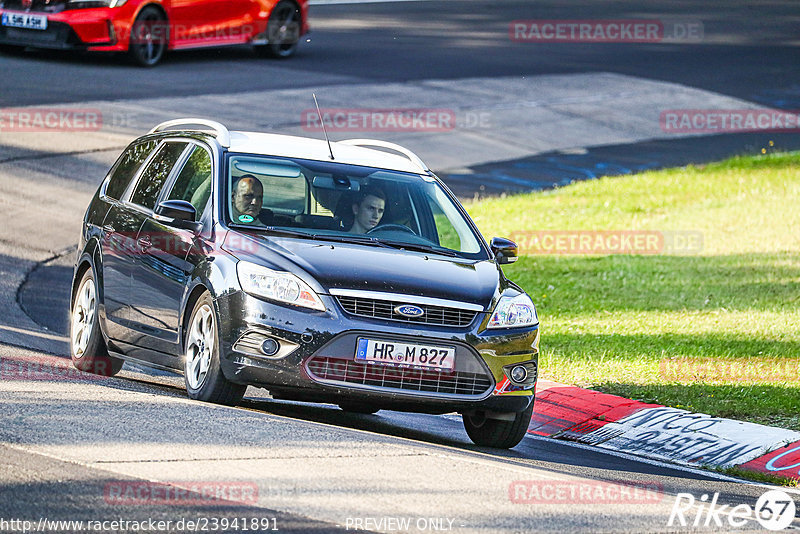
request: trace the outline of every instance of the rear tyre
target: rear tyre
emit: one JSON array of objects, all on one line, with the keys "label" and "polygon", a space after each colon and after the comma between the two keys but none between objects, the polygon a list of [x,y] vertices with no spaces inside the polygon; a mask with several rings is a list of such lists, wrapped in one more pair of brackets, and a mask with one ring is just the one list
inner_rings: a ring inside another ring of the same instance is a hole
[{"label": "rear tyre", "polygon": [[152,67],[160,62],[167,48],[168,42],[168,26],[166,18],[160,10],[153,6],[148,6],[141,11],[132,25],[128,53],[132,62],[143,67]]},{"label": "rear tyre", "polygon": [[247,386],[230,382],[224,375],[220,367],[217,321],[212,299],[206,291],[195,304],[187,327],[185,347],[185,360],[184,375],[188,396],[193,399],[225,405],[234,406],[241,401]]},{"label": "rear tyre", "polygon": [[70,316],[70,350],[73,366],[82,371],[103,376],[112,376],[117,374],[123,366],[123,360],[110,356],[100,330],[97,313],[98,306],[97,289],[92,269],[88,268],[83,275],[78,285],[78,289],[73,298],[73,303]]},{"label": "rear tyre", "polygon": [[282,59],[290,57],[295,54],[299,41],[302,21],[300,11],[296,4],[290,0],[281,0],[275,6],[270,15],[267,26],[267,34],[268,44],[254,47],[256,51],[260,56]]},{"label": "rear tyre", "polygon": [[527,431],[533,412],[533,402],[525,411],[515,414],[514,421],[491,419],[482,414],[463,415],[463,421],[467,434],[476,445],[489,447],[506,449],[511,448],[520,443]]},{"label": "rear tyre", "polygon": [[373,414],[377,413],[381,409],[371,405],[352,402],[344,402],[337,404],[343,411],[351,413],[364,414]]}]

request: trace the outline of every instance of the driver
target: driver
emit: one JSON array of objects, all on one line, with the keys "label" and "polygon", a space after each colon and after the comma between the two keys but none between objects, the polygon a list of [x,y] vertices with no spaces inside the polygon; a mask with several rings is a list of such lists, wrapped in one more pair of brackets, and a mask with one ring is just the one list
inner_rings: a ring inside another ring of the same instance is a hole
[{"label": "driver", "polygon": [[234,222],[249,224],[260,226],[264,226],[258,217],[262,207],[263,197],[263,187],[260,181],[254,176],[248,174],[240,177],[235,184],[233,188],[232,201],[232,218]]},{"label": "driver", "polygon": [[362,189],[357,201],[352,206],[354,217],[354,223],[348,232],[363,234],[374,228],[380,223],[385,211],[386,197],[383,191],[376,187],[368,187]]}]

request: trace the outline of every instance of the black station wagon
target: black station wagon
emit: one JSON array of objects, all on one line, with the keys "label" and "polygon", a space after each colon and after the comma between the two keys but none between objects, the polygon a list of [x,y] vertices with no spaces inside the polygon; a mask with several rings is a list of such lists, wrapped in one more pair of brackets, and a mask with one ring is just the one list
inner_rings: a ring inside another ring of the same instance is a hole
[{"label": "black station wagon", "polygon": [[335,142],[261,133],[231,132],[218,122],[185,118],[160,124],[123,151],[87,208],[77,253],[71,299],[71,353],[76,368],[109,376],[118,373],[125,361],[183,373],[190,398],[235,406],[249,385],[267,389],[274,398],[338,404],[343,410],[369,414],[382,409],[438,414],[460,412],[468,435],[478,445],[506,448],[517,445],[525,434],[533,409],[538,357],[538,316],[533,302],[523,290],[505,277],[500,265],[516,260],[516,244],[497,237],[487,244],[456,198],[416,155],[399,145],[362,139]]}]

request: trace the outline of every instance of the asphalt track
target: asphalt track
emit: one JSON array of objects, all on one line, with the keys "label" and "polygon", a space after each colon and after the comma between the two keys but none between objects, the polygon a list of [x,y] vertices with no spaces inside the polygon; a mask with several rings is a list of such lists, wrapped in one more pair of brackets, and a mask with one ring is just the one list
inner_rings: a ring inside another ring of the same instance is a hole
[{"label": "asphalt track", "polygon": [[[708,530],[762,531],[764,527],[751,520],[745,528],[667,526],[676,493],[719,494],[719,503],[754,505],[765,488],[720,476],[530,436],[513,450],[500,452],[471,446],[457,416],[438,417],[382,412],[374,416],[348,415],[334,407],[274,401],[262,390],[251,388],[241,408],[222,408],[186,401],[181,378],[127,366],[119,378],[95,381],[71,377],[42,380],[0,379],[0,518],[48,519],[222,517],[275,517],[281,531],[340,531],[355,517],[447,517],[456,532],[598,531],[621,532]],[[800,105],[796,25],[800,17],[794,2],[631,3],[453,1],[314,6],[314,31],[298,57],[288,62],[263,62],[241,48],[174,54],[159,68],[145,71],[121,65],[116,58],[24,52],[1,56],[0,105],[7,107],[133,101],[142,106],[150,98],[167,98],[166,106],[188,106],[185,99],[217,104],[226,97],[251,103],[254,92],[340,86],[342,90],[371,83],[425,85],[427,79],[457,82],[469,78],[518,78],[605,72],[689,87],[762,106],[792,109]],[[124,129],[95,137],[0,133],[0,222],[6,230],[0,242],[0,355],[4,362],[66,356],[65,336],[71,253],[83,210],[102,174],[133,132]],[[650,139],[592,145],[567,137],[563,147],[581,150],[530,151],[527,156],[479,162],[460,169],[443,159],[437,170],[463,195],[541,188],[597,175],[714,159],[720,155],[760,151],[772,139],[780,147],[797,148],[797,134],[766,134]],[[515,19],[642,18],[670,15],[703,20],[706,40],[698,44],[533,45],[509,42],[508,22]],[[173,483],[185,481],[250,481],[259,487],[258,503],[119,505],[104,497],[109,483],[153,481]],[[509,485],[518,480],[658,484],[664,496],[656,503],[517,504],[509,498]],[[266,116],[282,102],[266,100],[262,113]],[[210,106],[207,115],[230,112]]]}]

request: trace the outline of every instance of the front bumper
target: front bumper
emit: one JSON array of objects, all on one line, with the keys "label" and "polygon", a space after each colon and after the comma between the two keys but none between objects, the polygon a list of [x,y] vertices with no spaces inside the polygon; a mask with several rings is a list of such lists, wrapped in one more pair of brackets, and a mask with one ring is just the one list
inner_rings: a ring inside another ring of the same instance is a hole
[{"label": "front bumper", "polygon": [[[239,291],[220,296],[216,301],[220,317],[221,365],[224,374],[230,381],[267,388],[275,397],[320,402],[363,402],[382,408],[416,412],[441,413],[480,410],[499,412],[520,412],[527,408],[533,398],[533,384],[524,388],[511,385],[503,367],[525,361],[535,369],[538,362],[538,327],[505,331],[485,330],[486,312],[480,312],[468,327],[458,328],[406,323],[382,319],[358,317],[346,313],[335,298],[329,295],[320,295],[328,310],[321,312],[279,305],[258,299]],[[358,337],[453,346],[456,350],[456,367],[453,373],[441,373],[359,363],[354,360]],[[261,341],[268,337],[278,340],[282,348],[275,358],[266,357],[259,349]]]},{"label": "front bumper", "polygon": [[[133,8],[127,4],[119,8],[98,8],[66,10],[54,13],[48,12],[34,13],[47,17],[47,26],[46,30],[25,29],[6,26],[0,26],[0,44],[53,49],[71,49],[97,51],[126,51],[128,43],[126,38],[121,38],[129,29]],[[0,9],[0,12],[19,13],[18,11]]]}]

